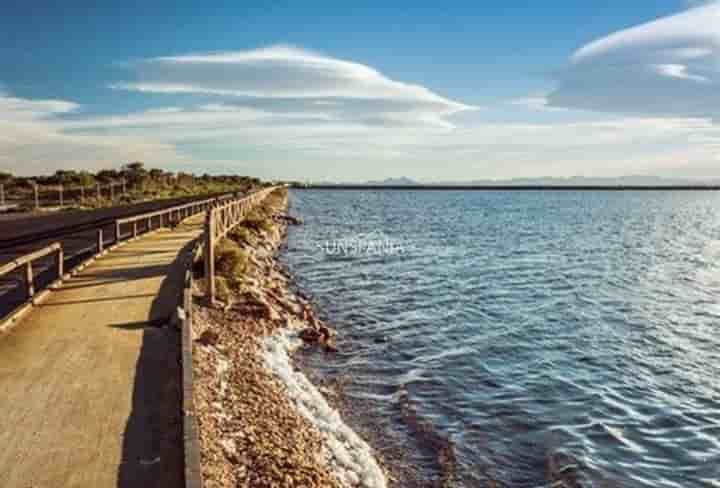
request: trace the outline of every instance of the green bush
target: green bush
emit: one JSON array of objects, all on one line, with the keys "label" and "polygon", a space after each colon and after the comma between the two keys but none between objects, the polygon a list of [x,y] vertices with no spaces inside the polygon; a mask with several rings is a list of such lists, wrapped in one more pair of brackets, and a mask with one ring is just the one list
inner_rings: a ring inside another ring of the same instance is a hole
[{"label": "green bush", "polygon": [[257,242],[257,234],[250,229],[246,227],[242,226],[238,226],[229,233],[228,237],[239,245],[243,247],[248,246],[254,246]]},{"label": "green bush", "polygon": [[216,272],[230,279],[237,279],[244,273],[247,268],[248,262],[248,253],[239,247],[236,243],[231,240],[225,239],[217,246],[215,254],[215,264]]},{"label": "green bush", "polygon": [[227,303],[231,295],[231,289],[226,278],[217,276],[215,278],[215,289],[216,297],[220,300]]}]

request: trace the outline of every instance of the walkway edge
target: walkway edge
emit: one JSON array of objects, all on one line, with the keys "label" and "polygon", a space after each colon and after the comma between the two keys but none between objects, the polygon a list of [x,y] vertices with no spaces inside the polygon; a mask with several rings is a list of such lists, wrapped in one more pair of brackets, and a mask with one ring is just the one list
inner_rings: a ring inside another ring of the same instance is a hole
[{"label": "walkway edge", "polygon": [[192,344],[193,340],[192,325],[193,276],[192,267],[198,260],[201,247],[199,239],[195,244],[194,248],[189,257],[186,269],[183,294],[182,309],[178,314],[180,322],[181,336],[182,403],[184,455],[184,466],[185,488],[203,488],[203,482],[201,468],[201,454],[198,423],[194,408],[193,393],[193,365]]}]

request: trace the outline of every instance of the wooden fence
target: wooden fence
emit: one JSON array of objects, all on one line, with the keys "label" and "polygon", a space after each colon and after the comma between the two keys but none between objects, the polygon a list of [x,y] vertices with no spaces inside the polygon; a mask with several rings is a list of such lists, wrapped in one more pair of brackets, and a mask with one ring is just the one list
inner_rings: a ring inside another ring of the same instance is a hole
[{"label": "wooden fence", "polygon": [[[136,237],[141,233],[147,232],[156,228],[174,225],[186,218],[207,210],[213,206],[233,198],[237,198],[237,193],[190,203],[116,220],[115,225],[115,240],[119,241],[127,237]],[[123,226],[130,227],[130,232],[126,234],[122,234]]]},{"label": "wooden fence", "polygon": [[20,257],[0,267],[0,278],[12,272],[21,267],[24,267],[24,272],[22,273],[25,290],[25,299],[32,300],[35,294],[35,281],[33,267],[33,262],[52,254],[56,254],[56,270],[58,279],[62,279],[64,272],[64,260],[63,249],[60,243],[56,242],[48,246],[26,255]]},{"label": "wooden fence", "polygon": [[242,222],[253,208],[271,193],[286,186],[273,186],[258,191],[240,199],[228,201],[210,208],[206,214],[204,234],[204,258],[205,274],[207,285],[207,297],[211,303],[215,301],[216,290],[215,286],[214,247],[221,239],[227,236],[228,232]]}]

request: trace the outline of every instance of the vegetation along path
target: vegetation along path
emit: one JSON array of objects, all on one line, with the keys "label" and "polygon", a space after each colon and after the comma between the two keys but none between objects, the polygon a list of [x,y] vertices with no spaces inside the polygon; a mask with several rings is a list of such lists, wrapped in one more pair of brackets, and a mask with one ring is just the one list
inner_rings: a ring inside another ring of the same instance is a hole
[{"label": "vegetation along path", "polygon": [[0,338],[0,447],[0,486],[5,488],[106,487],[166,487],[182,485],[182,449],[179,333],[167,323],[179,303],[183,281],[182,256],[202,230],[201,220],[195,219],[172,230],[164,229],[127,244],[101,258],[67,281],[8,334]]}]

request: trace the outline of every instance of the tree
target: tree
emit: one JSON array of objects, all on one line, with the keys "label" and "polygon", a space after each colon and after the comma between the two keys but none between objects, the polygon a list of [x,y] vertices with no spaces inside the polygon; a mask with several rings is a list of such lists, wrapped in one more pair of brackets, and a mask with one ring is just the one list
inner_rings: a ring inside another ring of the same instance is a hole
[{"label": "tree", "polygon": [[96,178],[102,182],[106,183],[117,180],[120,174],[115,170],[102,170],[97,173]]},{"label": "tree", "polygon": [[77,179],[76,183],[81,186],[87,187],[95,184],[95,178],[92,174],[87,171],[82,171],[77,174]]},{"label": "tree", "polygon": [[129,163],[123,166],[122,169],[125,172],[134,173],[138,173],[145,172],[144,166],[144,162],[137,161],[135,162]]}]

